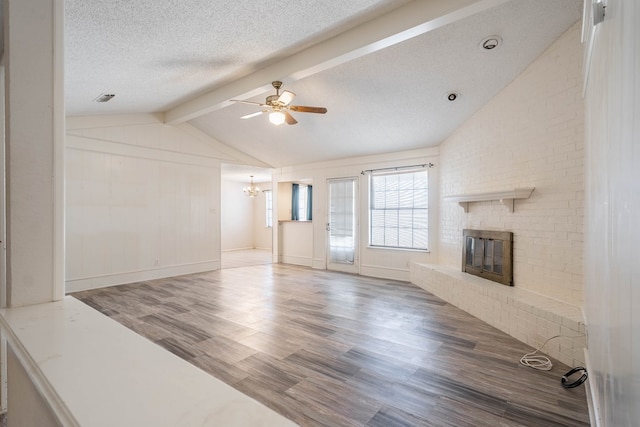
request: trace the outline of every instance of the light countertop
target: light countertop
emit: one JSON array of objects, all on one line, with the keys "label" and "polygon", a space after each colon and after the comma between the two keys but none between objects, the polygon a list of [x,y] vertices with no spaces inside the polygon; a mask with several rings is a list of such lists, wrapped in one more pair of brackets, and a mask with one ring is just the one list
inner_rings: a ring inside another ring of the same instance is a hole
[{"label": "light countertop", "polygon": [[22,361],[29,376],[51,390],[52,406],[70,414],[80,426],[112,427],[139,426],[213,426],[292,427],[296,425],[263,405],[137,334],[72,297],[67,296],[61,301],[25,307],[0,310],[2,325],[10,346]]}]

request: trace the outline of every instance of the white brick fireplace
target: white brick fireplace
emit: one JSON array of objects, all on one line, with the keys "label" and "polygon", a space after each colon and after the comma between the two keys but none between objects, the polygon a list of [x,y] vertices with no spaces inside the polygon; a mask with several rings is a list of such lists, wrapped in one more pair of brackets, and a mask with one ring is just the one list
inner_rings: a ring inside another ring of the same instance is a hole
[{"label": "white brick fireplace", "polygon": [[[576,24],[441,145],[439,162],[438,263],[431,265],[413,263],[411,267],[411,281],[535,348],[552,335],[577,336],[585,332],[582,310],[583,302],[583,285],[584,105],[582,95],[582,49],[580,43],[580,22]],[[462,229],[477,229],[513,232],[513,288],[461,273]],[[476,201],[463,209],[453,196],[511,191],[518,188],[535,188],[530,197],[513,200],[511,211],[498,201]],[[584,337],[573,339],[565,338],[554,340],[545,347],[546,353],[572,365],[583,360]]]}]

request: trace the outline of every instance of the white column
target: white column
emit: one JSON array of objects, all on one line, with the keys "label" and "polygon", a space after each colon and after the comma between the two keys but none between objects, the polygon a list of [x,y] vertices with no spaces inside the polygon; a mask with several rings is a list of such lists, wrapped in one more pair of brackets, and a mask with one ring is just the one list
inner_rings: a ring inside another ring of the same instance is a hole
[{"label": "white column", "polygon": [[64,294],[64,201],[63,162],[64,151],[63,52],[63,0],[4,0],[5,45],[4,50],[5,84],[5,151],[7,255],[6,296],[7,305],[12,307],[36,304],[61,299]]}]

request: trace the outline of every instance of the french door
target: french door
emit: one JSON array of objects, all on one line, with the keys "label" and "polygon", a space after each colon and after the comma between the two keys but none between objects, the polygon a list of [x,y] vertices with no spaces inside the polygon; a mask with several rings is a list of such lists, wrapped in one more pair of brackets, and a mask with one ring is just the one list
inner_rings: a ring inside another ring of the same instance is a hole
[{"label": "french door", "polygon": [[328,233],[327,256],[327,269],[352,273],[359,273],[357,243],[357,185],[358,181],[356,177],[328,179],[328,222],[326,228]]}]

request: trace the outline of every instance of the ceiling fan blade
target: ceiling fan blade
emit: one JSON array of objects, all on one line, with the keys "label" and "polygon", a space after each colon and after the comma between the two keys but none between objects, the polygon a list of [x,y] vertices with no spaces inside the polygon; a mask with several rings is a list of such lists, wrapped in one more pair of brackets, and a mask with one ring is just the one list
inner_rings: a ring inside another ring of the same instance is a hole
[{"label": "ceiling fan blade", "polygon": [[266,110],[260,111],[246,115],[241,117],[241,119],[248,119],[262,114],[267,111]]},{"label": "ceiling fan blade", "polygon": [[285,90],[284,90],[282,94],[281,93],[277,100],[280,104],[285,106],[289,104],[293,99],[296,95],[295,93]]},{"label": "ceiling fan blade", "polygon": [[285,120],[289,125],[293,125],[299,122],[287,111],[285,110],[284,112],[285,116]]},{"label": "ceiling fan blade", "polygon": [[327,108],[322,107],[300,106],[292,105],[288,108],[292,111],[302,112],[315,113],[324,114],[327,112]]},{"label": "ceiling fan blade", "polygon": [[232,102],[236,102],[248,104],[255,105],[263,106],[263,107],[268,105],[262,103],[250,101],[242,100],[232,99],[230,101]]}]

